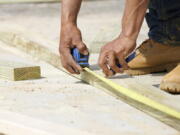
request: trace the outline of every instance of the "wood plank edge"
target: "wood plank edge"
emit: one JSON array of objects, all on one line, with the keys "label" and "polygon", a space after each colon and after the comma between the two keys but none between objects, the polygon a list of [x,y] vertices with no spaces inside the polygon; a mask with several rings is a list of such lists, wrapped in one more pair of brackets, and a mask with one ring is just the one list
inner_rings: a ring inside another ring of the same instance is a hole
[{"label": "wood plank edge", "polygon": [[14,68],[14,81],[28,80],[33,79],[37,79],[41,78],[41,70],[40,66],[31,66],[27,67],[19,68]]}]

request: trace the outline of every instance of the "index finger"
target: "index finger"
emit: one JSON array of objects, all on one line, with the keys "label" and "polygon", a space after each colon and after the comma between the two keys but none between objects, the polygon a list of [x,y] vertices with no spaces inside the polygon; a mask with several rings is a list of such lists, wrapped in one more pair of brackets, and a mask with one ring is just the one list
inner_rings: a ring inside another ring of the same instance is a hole
[{"label": "index finger", "polygon": [[120,73],[121,71],[119,67],[117,66],[115,53],[112,51],[111,50],[108,54],[108,59],[109,57],[108,61],[108,64],[111,69],[113,70],[114,74],[116,73]]},{"label": "index finger", "polygon": [[[65,66],[64,66],[69,72],[69,69],[73,70],[75,74],[76,73],[77,74],[81,73],[79,72],[83,70],[82,69],[80,65],[76,63],[71,53],[70,48],[66,48],[62,51],[64,52],[61,54],[63,59],[60,61],[64,61],[63,62]],[[71,73],[73,73],[73,72],[71,70]]]},{"label": "index finger", "polygon": [[113,74],[113,72],[108,68],[107,61],[106,57],[107,57],[105,53],[101,52],[103,53],[100,53],[99,60],[98,61],[99,65],[103,71],[104,74],[108,77],[108,76],[112,76]]}]

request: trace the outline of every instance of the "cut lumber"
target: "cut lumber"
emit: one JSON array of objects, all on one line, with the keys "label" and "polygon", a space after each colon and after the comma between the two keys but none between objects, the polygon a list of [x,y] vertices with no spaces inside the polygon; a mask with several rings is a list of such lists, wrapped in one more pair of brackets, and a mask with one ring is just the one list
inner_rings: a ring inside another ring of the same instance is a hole
[{"label": "cut lumber", "polygon": [[1,61],[0,59],[0,78],[5,79],[11,80],[14,81],[25,80],[32,79],[36,79],[40,78],[40,67],[38,66],[34,66],[26,65],[23,63],[18,63],[11,61]]},{"label": "cut lumber", "polygon": [[[180,103],[180,98],[157,91],[155,93],[155,90],[149,86],[147,85],[141,85],[141,83],[135,81],[135,82],[131,84],[132,80],[128,81],[130,80],[125,81],[128,86],[129,89],[127,89],[131,93],[137,92],[136,93],[138,94],[131,94],[134,96],[130,96],[125,92],[126,88],[124,88],[119,85],[121,83],[116,83],[113,79],[113,85],[111,85],[107,83],[107,79],[103,77],[98,77],[95,72],[92,72],[86,69],[86,71],[82,73],[82,74],[78,76],[73,75],[73,76],[90,84],[91,85],[109,92],[120,99],[142,111],[147,113],[148,114],[169,125],[180,131],[180,106],[176,104],[174,106],[174,102],[178,103],[179,101]],[[53,43],[49,41],[45,41],[45,39],[41,39],[37,33],[37,35],[28,33],[28,36],[26,31],[17,31],[13,30],[7,31],[7,28],[5,31],[1,31],[0,34],[0,40],[4,42],[8,45],[12,47],[14,47],[32,56],[41,60],[43,60],[61,70],[66,72],[62,67],[60,62],[60,58],[57,52],[58,51],[53,49],[54,44]],[[139,97],[143,96],[144,101],[137,98]],[[153,102],[154,106],[150,105]],[[118,87],[114,87],[115,84]],[[149,93],[153,94],[149,96]],[[148,101],[150,101],[151,103],[149,104]],[[148,92],[152,90],[153,92]],[[138,96],[136,95],[142,95],[140,96],[136,97]]]},{"label": "cut lumber", "polygon": [[35,66],[31,64],[28,64],[25,60],[18,57],[12,54],[9,53],[11,52],[7,52],[2,48],[1,47],[0,54],[0,78],[14,81],[25,80],[32,79],[36,79],[41,77],[40,68],[39,66]]}]

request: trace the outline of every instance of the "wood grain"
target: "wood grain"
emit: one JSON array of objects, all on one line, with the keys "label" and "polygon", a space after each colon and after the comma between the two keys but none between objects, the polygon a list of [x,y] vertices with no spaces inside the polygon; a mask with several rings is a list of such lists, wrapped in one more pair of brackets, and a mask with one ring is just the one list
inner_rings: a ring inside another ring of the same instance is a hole
[{"label": "wood grain", "polygon": [[24,64],[20,64],[22,65],[18,67],[14,66],[16,67],[13,66],[17,63],[15,62],[9,62],[9,64],[7,65],[2,64],[2,62],[0,59],[0,78],[9,80],[16,81],[23,80],[36,79],[40,78],[40,67],[38,66],[24,66]]},{"label": "wood grain", "polygon": [[25,80],[32,79],[36,79],[41,77],[41,73],[40,68],[39,66],[35,66],[35,64],[31,63],[20,57],[19,57],[12,53],[5,50],[6,49],[0,48],[0,77],[1,79],[5,79],[14,81]]}]

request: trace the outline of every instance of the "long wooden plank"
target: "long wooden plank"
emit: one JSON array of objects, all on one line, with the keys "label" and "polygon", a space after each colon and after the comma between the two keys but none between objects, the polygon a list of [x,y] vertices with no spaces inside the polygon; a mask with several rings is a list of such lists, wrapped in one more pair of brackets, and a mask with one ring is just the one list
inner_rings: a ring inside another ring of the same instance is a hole
[{"label": "long wooden plank", "polygon": [[[167,107],[164,104],[160,107],[165,109],[161,109],[158,109],[159,106],[153,107],[142,101],[135,100],[135,99],[130,96],[126,95],[122,92],[124,90],[119,85],[115,83],[115,84],[120,87],[116,88],[112,87],[112,85],[110,85],[105,81],[103,80],[106,79],[99,78],[93,73],[95,72],[84,72],[79,76],[74,76],[96,87],[109,91],[122,100],[131,105],[147,113],[152,116],[169,125],[180,131],[180,114],[179,110],[172,109],[172,107]],[[39,38],[38,41],[32,38],[33,37],[28,37],[25,33],[17,32],[0,32],[0,40],[1,40],[9,45],[13,47],[15,47],[30,55],[45,61],[58,68],[59,69],[64,71],[64,70],[61,65],[59,55],[51,50],[47,47],[41,43],[39,43]],[[163,104],[163,100],[161,102],[157,104]],[[171,115],[171,114],[175,114],[176,115]],[[137,98],[139,97],[134,96]],[[165,107],[161,107],[165,106]]]}]

